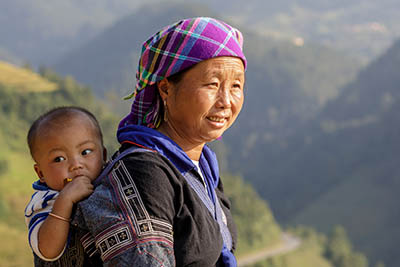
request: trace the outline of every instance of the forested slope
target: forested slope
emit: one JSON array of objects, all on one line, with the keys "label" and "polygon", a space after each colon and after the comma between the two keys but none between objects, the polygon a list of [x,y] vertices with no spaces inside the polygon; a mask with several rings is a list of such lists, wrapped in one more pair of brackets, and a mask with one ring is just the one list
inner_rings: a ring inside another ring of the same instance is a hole
[{"label": "forested slope", "polygon": [[[400,111],[400,94],[398,88],[400,81],[398,70],[400,66],[400,41],[394,44],[388,51],[360,72],[356,80],[345,87],[342,94],[334,100],[330,101],[319,115],[305,126],[300,128],[283,144],[262,145],[251,155],[248,167],[244,175],[249,178],[264,198],[269,200],[279,220],[288,223],[302,223],[316,226],[321,230],[328,231],[335,223],[344,225],[357,248],[367,253],[373,262],[383,260],[388,267],[398,267],[400,262],[396,247],[400,239],[398,222],[399,218],[397,204],[399,200],[399,173],[400,123],[398,115]],[[269,166],[261,172],[257,172],[257,166]]]}]

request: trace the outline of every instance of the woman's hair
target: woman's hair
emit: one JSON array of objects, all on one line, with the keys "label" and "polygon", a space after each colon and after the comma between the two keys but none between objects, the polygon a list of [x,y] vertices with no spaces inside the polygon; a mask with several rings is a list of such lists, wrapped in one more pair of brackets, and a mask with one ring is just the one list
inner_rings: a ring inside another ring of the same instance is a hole
[{"label": "woman's hair", "polygon": [[34,153],[35,146],[35,142],[38,134],[43,130],[49,130],[53,126],[55,122],[59,123],[63,120],[67,120],[75,117],[79,115],[85,115],[92,122],[96,132],[101,142],[102,147],[103,145],[103,135],[98,121],[94,115],[89,111],[81,107],[71,106],[67,106],[63,107],[57,107],[50,110],[38,117],[32,124],[28,132],[27,137],[27,141],[32,158]]},{"label": "woman's hair", "polygon": [[195,66],[196,65],[193,65],[183,70],[172,75],[167,77],[168,81],[173,82],[171,83],[178,84],[183,78],[183,77],[185,74],[187,72]]}]

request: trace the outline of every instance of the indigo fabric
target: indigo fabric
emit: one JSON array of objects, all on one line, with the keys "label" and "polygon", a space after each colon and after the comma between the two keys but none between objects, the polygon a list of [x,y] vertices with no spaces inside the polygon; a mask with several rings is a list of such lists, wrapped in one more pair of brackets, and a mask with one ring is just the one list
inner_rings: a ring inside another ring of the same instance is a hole
[{"label": "indigo fabric", "polygon": [[219,170],[216,156],[212,150],[205,146],[200,157],[200,166],[203,172],[205,180],[205,185],[209,190],[205,190],[199,179],[192,175],[192,172],[196,167],[184,151],[172,140],[158,131],[144,126],[133,125],[129,125],[119,129],[117,133],[118,141],[123,144],[128,143],[137,145],[148,148],[159,153],[168,159],[175,166],[190,185],[207,208],[219,226],[220,233],[223,239],[223,247],[221,251],[221,258],[225,266],[236,266],[236,259],[232,253],[233,241],[228,227],[223,221],[223,216],[225,216],[215,192],[219,183]]},{"label": "indigo fabric", "polygon": [[160,111],[160,101],[156,87],[156,83],[167,77],[182,71],[195,64],[211,58],[223,56],[231,56],[241,58],[246,70],[247,62],[242,50],[243,40],[241,32],[227,24],[221,21],[212,18],[204,17],[198,17],[196,18],[185,19],[166,27],[152,36],[143,44],[138,69],[136,75],[137,83],[134,91],[129,97],[135,97],[132,106],[131,111],[120,123],[120,127],[130,124],[142,125],[152,128],[157,128],[161,122]]},{"label": "indigo fabric", "polygon": [[[131,266],[130,263],[135,266],[191,266],[196,267],[227,266],[221,253],[223,242],[219,225],[212,214],[188,183],[186,177],[201,181],[199,174],[192,169],[188,171],[184,177],[171,161],[161,154],[154,150],[148,149],[144,153],[139,143],[134,152],[125,156],[115,164],[108,175],[100,176],[93,194],[88,198],[78,204],[78,210],[73,223],[89,230],[101,255],[103,266]],[[234,249],[236,242],[236,233],[230,212],[229,202],[223,195],[223,189],[220,181],[215,191],[225,215],[227,225],[233,237],[232,244]],[[136,145],[124,143],[115,158],[129,150]]]}]

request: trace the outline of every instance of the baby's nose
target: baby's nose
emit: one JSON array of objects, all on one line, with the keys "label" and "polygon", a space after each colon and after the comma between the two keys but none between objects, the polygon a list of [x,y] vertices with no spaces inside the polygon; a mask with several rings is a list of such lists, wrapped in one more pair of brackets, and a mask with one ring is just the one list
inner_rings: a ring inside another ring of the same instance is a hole
[{"label": "baby's nose", "polygon": [[70,160],[70,169],[73,170],[79,169],[83,167],[82,163],[81,162],[78,158],[74,158]]}]

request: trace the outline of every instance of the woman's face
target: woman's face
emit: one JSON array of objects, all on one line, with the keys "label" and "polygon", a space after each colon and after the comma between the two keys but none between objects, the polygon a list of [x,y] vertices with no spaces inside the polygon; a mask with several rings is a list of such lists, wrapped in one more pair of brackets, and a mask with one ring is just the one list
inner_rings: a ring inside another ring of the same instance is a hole
[{"label": "woman's face", "polygon": [[233,123],[237,117],[242,107],[244,99],[243,91],[245,80],[244,66],[241,59],[234,57],[217,57],[199,63],[184,73],[182,79],[177,83],[167,82],[167,93],[160,92],[167,105],[167,123],[167,127],[173,130],[174,134],[178,135],[178,139],[183,140],[192,144],[202,144],[214,140],[222,135]]}]

